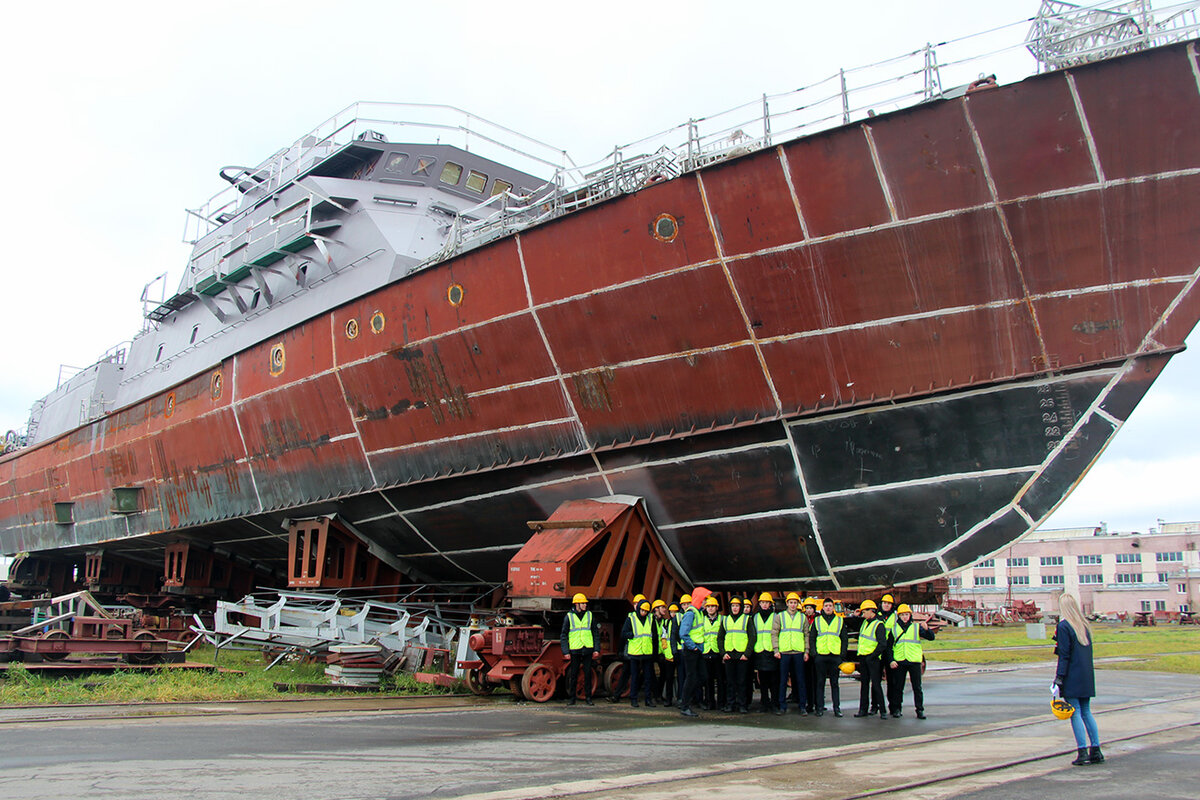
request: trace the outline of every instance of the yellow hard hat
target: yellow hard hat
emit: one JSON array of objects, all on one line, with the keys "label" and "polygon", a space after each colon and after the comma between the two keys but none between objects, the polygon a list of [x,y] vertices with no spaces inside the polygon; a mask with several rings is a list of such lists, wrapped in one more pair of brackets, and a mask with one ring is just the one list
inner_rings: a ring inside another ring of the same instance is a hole
[{"label": "yellow hard hat", "polygon": [[785,596],[787,601],[793,600],[793,599],[799,602],[801,598],[798,593],[794,592],[790,592]]},{"label": "yellow hard hat", "polygon": [[1062,697],[1057,697],[1052,700],[1051,706],[1051,710],[1054,716],[1061,720],[1070,719],[1074,713],[1074,707]]},{"label": "yellow hard hat", "polygon": [[903,603],[898,606],[895,610],[897,614],[904,613],[911,613],[911,607],[907,604]]},{"label": "yellow hard hat", "polygon": [[642,594],[637,594],[633,599],[633,603],[635,606],[647,598]]},{"label": "yellow hard hat", "polygon": [[660,599],[656,599],[652,605],[652,610],[655,610],[660,607],[665,607],[666,603]]},{"label": "yellow hard hat", "polygon": [[713,596],[711,595],[706,598],[704,602],[704,606],[719,606],[719,601]]},{"label": "yellow hard hat", "polygon": [[737,597],[732,597],[729,602],[730,605],[736,604],[740,605],[743,604],[743,600]]},{"label": "yellow hard hat", "polygon": [[674,612],[678,612],[680,609],[679,605],[672,603],[668,608],[668,610]]},{"label": "yellow hard hat", "polygon": [[875,602],[869,599],[862,601],[859,607],[861,609],[876,609],[877,611],[877,606]]},{"label": "yellow hard hat", "polygon": [[644,599],[637,603],[636,609],[640,610],[643,609],[650,610],[651,606],[650,602]]},{"label": "yellow hard hat", "polygon": [[894,597],[890,594],[886,594],[881,598],[881,602],[885,602],[894,603]]},{"label": "yellow hard hat", "polygon": [[692,596],[686,593],[681,596],[680,601],[680,606],[692,603]]},{"label": "yellow hard hat", "polygon": [[759,597],[759,602],[774,602],[773,596],[768,592],[762,592]]},{"label": "yellow hard hat", "polygon": [[802,605],[810,605],[816,607],[821,604],[819,599],[812,597],[808,597],[803,601]]},{"label": "yellow hard hat", "polygon": [[573,604],[583,603],[587,603],[588,601],[587,597],[581,593],[576,593],[571,600]]},{"label": "yellow hard hat", "polygon": [[840,671],[847,676],[852,675],[856,669],[856,663],[847,661],[841,663],[839,666]]}]

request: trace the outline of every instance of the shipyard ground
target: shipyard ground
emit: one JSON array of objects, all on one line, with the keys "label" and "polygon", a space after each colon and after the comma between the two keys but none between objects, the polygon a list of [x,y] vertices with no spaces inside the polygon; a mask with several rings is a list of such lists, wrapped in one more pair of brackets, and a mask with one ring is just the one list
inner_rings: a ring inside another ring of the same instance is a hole
[{"label": "shipyard ground", "polygon": [[1200,739],[1200,676],[1105,670],[1098,673],[1101,695],[1095,707],[1109,762],[1098,767],[1070,767],[1070,724],[1053,719],[1048,711],[1049,665],[982,670],[932,666],[926,681],[928,719],[853,719],[854,703],[843,702],[846,718],[710,714],[688,721],[671,709],[637,709],[600,702],[594,707],[516,703],[507,698],[326,699],[272,703],[219,703],[0,709],[0,792],[6,799],[60,797],[322,798],[489,798],[562,797],[651,799],[714,796],[794,798],[913,797],[994,797],[1000,788],[1007,798],[1192,798]]}]

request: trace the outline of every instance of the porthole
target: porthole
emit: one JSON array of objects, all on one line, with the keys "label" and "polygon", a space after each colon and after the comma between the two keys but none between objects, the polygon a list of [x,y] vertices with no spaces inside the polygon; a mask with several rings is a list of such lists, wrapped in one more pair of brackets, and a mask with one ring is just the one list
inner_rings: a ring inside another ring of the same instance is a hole
[{"label": "porthole", "polygon": [[164,405],[164,413],[167,418],[171,417],[174,413],[176,401],[176,396],[174,392],[167,395]]},{"label": "porthole", "polygon": [[447,301],[453,306],[457,307],[463,302],[464,296],[464,289],[462,285],[455,283],[449,286],[447,292]]},{"label": "porthole", "polygon": [[382,332],[385,328],[385,318],[382,312],[377,311],[372,315],[370,325],[373,333],[378,334]]},{"label": "porthole", "polygon": [[353,318],[348,320],[345,327],[345,334],[347,338],[352,340],[358,337],[359,331],[359,325],[356,319]]},{"label": "porthole", "polygon": [[222,374],[220,371],[216,371],[211,375],[210,382],[210,395],[213,400],[219,400],[222,393]]},{"label": "porthole", "polygon": [[285,363],[285,351],[283,343],[279,343],[272,346],[270,353],[270,372],[274,377],[280,374],[284,371]]},{"label": "porthole", "polygon": [[658,240],[664,242],[669,242],[674,240],[678,234],[678,222],[672,215],[664,213],[658,216],[655,220],[652,226],[652,235]]}]

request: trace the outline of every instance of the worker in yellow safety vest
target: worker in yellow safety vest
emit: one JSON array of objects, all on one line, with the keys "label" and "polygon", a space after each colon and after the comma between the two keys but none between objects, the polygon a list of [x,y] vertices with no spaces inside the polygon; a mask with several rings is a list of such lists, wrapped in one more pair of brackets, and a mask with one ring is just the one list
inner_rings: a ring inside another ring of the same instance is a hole
[{"label": "worker in yellow safety vest", "polygon": [[678,645],[677,622],[666,603],[660,599],[652,603],[656,638],[656,662],[659,668],[658,691],[658,700],[668,706],[674,705],[675,683],[675,668]]},{"label": "worker in yellow safety vest", "polygon": [[651,604],[643,598],[638,604],[634,613],[626,618],[620,638],[625,642],[625,654],[630,673],[630,690],[631,706],[637,709],[639,689],[643,691],[646,707],[653,707],[654,679],[653,675],[654,633],[654,622],[651,616]]},{"label": "worker in yellow safety vest", "polygon": [[798,711],[802,717],[807,714],[804,703],[806,693],[803,666],[808,657],[804,635],[804,614],[799,610],[801,599],[797,592],[789,592],[786,597],[786,609],[776,617],[772,630],[772,648],[780,666],[777,714],[783,714],[787,712],[789,678],[791,679],[797,701]]},{"label": "worker in yellow safety vest", "polygon": [[[890,641],[896,620],[894,597],[890,594],[885,594],[880,599],[878,616]],[[890,661],[884,661],[884,675],[886,682],[886,694],[888,706],[887,710],[897,709],[899,705],[899,700],[895,698],[896,686],[902,683],[897,670],[892,668]],[[871,709],[871,711],[880,710],[885,709]]]},{"label": "worker in yellow safety vest", "polygon": [[743,603],[740,598],[735,597],[730,600],[730,613],[722,617],[722,659],[724,667],[726,698],[722,711],[742,713],[748,712],[748,693],[750,658],[751,654],[749,632],[750,615],[742,612]]},{"label": "worker in yellow safety vest", "polygon": [[758,598],[758,608],[750,620],[754,659],[754,668],[756,672],[760,690],[761,713],[770,713],[778,710],[778,699],[775,695],[778,684],[779,662],[775,659],[772,639],[777,617],[773,595],[768,592],[762,592]]},{"label": "worker in yellow safety vest", "polygon": [[816,695],[816,716],[823,716],[825,709],[825,686],[827,680],[830,685],[830,694],[835,717],[843,717],[840,707],[839,668],[847,649],[847,631],[843,618],[835,613],[834,604],[831,599],[825,598],[822,603],[821,613],[815,618],[809,632],[809,648],[815,654],[818,689]]},{"label": "worker in yellow safety vest", "polygon": [[877,604],[868,598],[861,603],[859,609],[862,619],[858,632],[857,647],[857,659],[861,682],[859,711],[853,716],[860,718],[870,716],[877,710],[883,720],[888,718],[888,713],[884,698],[882,684],[882,675],[883,665],[891,662],[889,637],[886,627],[876,616]]},{"label": "worker in yellow safety vest", "polygon": [[[627,651],[627,640],[619,639],[617,646],[617,652],[625,668],[619,671],[616,684],[608,697],[609,703],[616,703],[624,694],[628,686],[631,670],[628,660]],[[636,616],[638,607],[642,601],[646,600],[645,596],[639,593],[634,596],[632,603],[632,610],[627,614],[626,621]],[[621,629],[621,632],[625,630],[624,624]]]},{"label": "worker in yellow safety vest", "polygon": [[589,610],[587,597],[581,593],[576,593],[572,599],[573,607],[564,617],[560,642],[564,660],[568,663],[566,678],[567,696],[566,705],[575,705],[578,689],[578,678],[581,668],[584,674],[583,683],[583,694],[586,705],[593,705],[592,697],[593,687],[593,662],[599,659],[599,653],[595,646],[599,639],[598,626]]},{"label": "worker in yellow safety vest", "polygon": [[925,621],[917,622],[912,619],[911,608],[906,604],[900,604],[896,610],[896,621],[891,630],[891,645],[892,659],[890,665],[896,672],[899,678],[896,685],[895,704],[891,710],[892,717],[900,717],[902,713],[902,704],[905,675],[909,677],[912,687],[915,711],[918,719],[925,719],[921,673],[923,661],[923,649],[920,639],[935,640],[935,633]]},{"label": "worker in yellow safety vest", "polygon": [[703,658],[704,670],[702,681],[704,703],[708,710],[713,711],[724,705],[726,692],[721,645],[722,621],[719,602],[715,596],[709,595],[703,603],[704,617],[702,621],[704,632]]},{"label": "worker in yellow safety vest", "polygon": [[[810,654],[810,658],[804,662],[805,691],[804,700],[804,706],[807,713],[815,713],[816,707],[816,695],[818,682],[816,672],[816,661]],[[801,609],[804,613],[805,619],[804,637],[807,642],[810,628],[819,611],[820,599],[809,596],[805,598],[801,605]],[[799,695],[789,698],[800,702]]]}]

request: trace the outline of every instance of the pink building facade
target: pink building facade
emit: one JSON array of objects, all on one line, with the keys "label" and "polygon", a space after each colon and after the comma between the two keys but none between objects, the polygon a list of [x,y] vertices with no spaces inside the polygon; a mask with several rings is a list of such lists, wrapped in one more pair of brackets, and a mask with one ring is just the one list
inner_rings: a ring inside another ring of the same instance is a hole
[{"label": "pink building facade", "polygon": [[1065,590],[1077,595],[1085,612],[1106,615],[1130,615],[1142,611],[1154,612],[1159,619],[1176,619],[1180,612],[1197,612],[1200,599],[1200,522],[1164,523],[1146,533],[1109,531],[1104,527],[1036,531],[1011,546],[978,563],[950,575],[950,599],[973,600],[980,607],[1001,607],[1010,597],[1014,600],[1032,600],[1047,613],[1057,614],[1057,595]]}]

